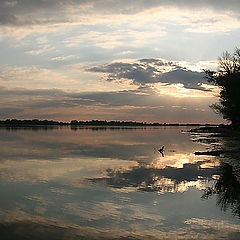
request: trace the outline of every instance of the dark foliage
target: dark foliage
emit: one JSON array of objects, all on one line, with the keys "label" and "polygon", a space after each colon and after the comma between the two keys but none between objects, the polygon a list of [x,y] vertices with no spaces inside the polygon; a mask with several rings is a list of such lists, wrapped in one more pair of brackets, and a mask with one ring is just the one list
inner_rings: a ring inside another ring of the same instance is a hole
[{"label": "dark foliage", "polygon": [[0,126],[7,127],[25,127],[46,126],[57,126],[70,125],[72,129],[78,126],[111,126],[116,127],[121,126],[125,127],[126,126],[143,126],[141,127],[150,126],[154,126],[152,127],[159,126],[216,126],[213,124],[202,124],[188,123],[184,124],[176,123],[156,123],[158,122],[152,123],[143,122],[129,121],[112,121],[100,120],[82,121],[72,120],[70,123],[66,122],[62,122],[50,120],[40,120],[36,119],[30,120],[6,119],[8,120],[0,120]]},{"label": "dark foliage", "polygon": [[222,57],[219,58],[219,68],[217,72],[208,70],[205,71],[207,79],[212,83],[220,87],[219,102],[210,106],[215,110],[215,112],[222,115],[224,119],[231,121],[233,126],[240,126],[240,49],[236,48],[233,54],[231,54],[227,51],[222,54]]},{"label": "dark foliage", "polygon": [[147,126],[203,126],[201,125],[207,126],[212,124],[194,124],[188,123],[190,124],[168,123],[156,123],[158,122],[150,123],[145,122],[127,121],[106,121],[100,120],[82,121],[72,120],[70,123],[71,126],[144,126],[142,127]]},{"label": "dark foliage", "polygon": [[9,119],[5,120],[1,120],[0,122],[0,126],[20,127],[23,126],[52,126],[67,125],[67,123],[61,122],[50,120],[40,120],[36,119],[30,120],[24,120],[12,119]]},{"label": "dark foliage", "polygon": [[237,215],[240,219],[240,184],[237,179],[233,171],[232,166],[226,163],[221,163],[220,166],[220,177],[216,183],[215,186],[209,188],[205,190],[205,192],[202,197],[202,198],[207,199],[211,197],[212,195],[216,194],[217,196],[217,205],[219,205],[223,211],[226,211],[227,209],[231,209],[234,215]]}]

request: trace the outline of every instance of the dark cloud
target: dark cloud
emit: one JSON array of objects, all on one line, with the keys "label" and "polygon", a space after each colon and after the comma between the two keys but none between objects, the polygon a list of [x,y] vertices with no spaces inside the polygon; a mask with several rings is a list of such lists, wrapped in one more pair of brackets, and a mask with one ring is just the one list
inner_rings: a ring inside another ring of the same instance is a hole
[{"label": "dark cloud", "polygon": [[17,0],[19,1],[11,0],[3,0],[0,9],[0,24],[3,25],[9,25],[9,26],[13,25],[17,26],[32,25],[46,24],[55,23],[68,22],[67,14],[59,14],[60,12],[64,13],[67,7],[73,7],[77,4],[82,5],[88,1],[81,0],[65,0],[67,1],[59,0],[53,0],[49,1],[41,0]]},{"label": "dark cloud", "polygon": [[[57,23],[72,22],[71,14],[79,14],[84,15],[88,14],[93,15],[97,13],[102,14],[132,14],[144,11],[145,10],[160,6],[171,6],[181,8],[196,9],[211,8],[217,11],[231,11],[239,13],[240,5],[240,1],[231,0],[227,1],[219,0],[201,0],[197,1],[187,0],[165,0],[161,1],[155,0],[134,0],[132,1],[124,0],[54,0],[48,1],[42,0],[2,0],[0,7],[0,25],[14,25],[16,26]],[[87,5],[91,5],[91,9],[87,9]],[[68,10],[74,10],[73,12]]]},{"label": "dark cloud", "polygon": [[[132,80],[133,83],[139,85],[144,85],[148,83],[156,83],[177,84],[179,83],[184,85],[185,88],[192,89],[196,89],[200,90],[207,91],[205,88],[201,87],[201,83],[207,83],[202,72],[196,72],[192,71],[180,66],[173,62],[165,62],[161,60],[157,59],[142,59],[137,62],[133,63],[122,63],[120,62],[116,63],[112,63],[101,66],[95,67],[88,69],[88,71],[95,72],[109,73],[108,74],[106,81],[115,81],[127,79]],[[165,72],[163,70],[159,70],[159,67],[164,67],[168,67],[170,66],[174,68],[171,71]]]},{"label": "dark cloud", "polygon": [[200,86],[203,83],[207,83],[206,78],[205,80],[204,75],[203,73],[195,72],[188,70],[184,68],[178,67],[178,68],[174,70],[169,72],[162,75],[159,80],[164,83],[172,84],[176,84],[179,83],[183,84],[185,88],[201,90],[205,91],[209,91],[208,90]]},{"label": "dark cloud", "polygon": [[201,0],[197,1],[189,0],[160,0],[162,1],[156,0],[135,0],[131,1],[125,0],[115,0],[107,1],[104,0],[100,1],[91,1],[94,2],[94,6],[105,10],[105,12],[116,12],[124,14],[130,14],[140,12],[144,10],[162,6],[171,6],[181,8],[195,9],[204,8],[211,8],[217,10],[223,10],[221,11],[231,10],[235,12],[239,12],[240,6],[240,2],[235,0],[223,1],[225,0]]}]

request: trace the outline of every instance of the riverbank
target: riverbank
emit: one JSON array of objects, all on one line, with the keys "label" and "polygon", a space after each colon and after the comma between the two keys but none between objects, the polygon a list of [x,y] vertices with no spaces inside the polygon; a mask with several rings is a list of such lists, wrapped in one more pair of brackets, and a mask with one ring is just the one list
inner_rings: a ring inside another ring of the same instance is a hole
[{"label": "riverbank", "polygon": [[193,141],[198,142],[206,146],[206,150],[202,152],[195,152],[195,155],[207,155],[216,156],[222,163],[226,163],[232,166],[233,171],[239,182],[240,182],[240,129],[233,128],[229,125],[221,125],[214,127],[203,127],[189,130]]}]

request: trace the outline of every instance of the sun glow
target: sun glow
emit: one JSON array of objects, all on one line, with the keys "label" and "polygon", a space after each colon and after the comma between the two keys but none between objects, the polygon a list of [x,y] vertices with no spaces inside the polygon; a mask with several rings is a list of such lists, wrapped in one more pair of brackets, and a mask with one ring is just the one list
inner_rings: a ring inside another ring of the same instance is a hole
[{"label": "sun glow", "polygon": [[[167,95],[172,96],[178,98],[192,97],[193,98],[203,98],[212,97],[213,95],[214,94],[210,91],[202,91],[195,89],[189,89],[185,88],[183,84],[179,83],[175,84],[171,84],[157,83],[158,84],[154,84],[154,90],[160,95]],[[203,86],[206,87],[210,85],[205,85]],[[210,86],[209,89],[211,88],[212,89]]]}]

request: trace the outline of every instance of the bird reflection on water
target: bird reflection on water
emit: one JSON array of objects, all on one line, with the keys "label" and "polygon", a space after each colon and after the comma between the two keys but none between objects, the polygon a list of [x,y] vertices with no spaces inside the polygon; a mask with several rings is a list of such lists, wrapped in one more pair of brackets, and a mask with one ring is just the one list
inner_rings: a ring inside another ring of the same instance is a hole
[{"label": "bird reflection on water", "polygon": [[164,148],[166,147],[162,146],[162,148],[158,149],[159,153],[161,153],[162,157],[164,157]]}]

